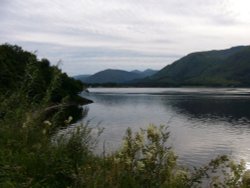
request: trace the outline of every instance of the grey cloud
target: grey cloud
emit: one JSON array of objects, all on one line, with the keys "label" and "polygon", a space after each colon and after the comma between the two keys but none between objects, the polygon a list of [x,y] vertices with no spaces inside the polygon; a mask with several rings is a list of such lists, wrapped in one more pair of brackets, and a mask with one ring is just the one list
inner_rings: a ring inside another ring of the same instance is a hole
[{"label": "grey cloud", "polygon": [[[92,72],[103,67],[117,68],[118,67],[129,69],[129,67],[140,69],[139,66],[149,68],[160,68],[172,62],[183,55],[193,51],[197,51],[219,48],[225,48],[230,46],[247,44],[249,40],[246,34],[250,32],[250,15],[244,7],[250,6],[249,1],[241,0],[236,1],[232,0],[191,0],[187,2],[186,0],[136,0],[109,0],[105,1],[99,0],[45,0],[41,1],[27,0],[23,1],[15,0],[0,0],[0,43],[8,42],[22,45],[24,48],[32,51],[38,50],[38,56],[48,57],[54,64],[61,58],[63,61],[62,69],[71,74],[78,74]],[[80,67],[87,67],[83,71]]]}]

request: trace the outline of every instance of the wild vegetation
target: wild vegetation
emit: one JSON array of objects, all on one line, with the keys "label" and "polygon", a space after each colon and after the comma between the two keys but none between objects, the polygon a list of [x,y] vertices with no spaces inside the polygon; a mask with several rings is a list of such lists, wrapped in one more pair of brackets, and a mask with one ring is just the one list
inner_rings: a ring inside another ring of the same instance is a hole
[{"label": "wild vegetation", "polygon": [[50,62],[46,59],[38,60],[35,54],[22,50],[22,47],[5,44],[0,46],[0,76],[1,112],[1,116],[8,116],[12,109],[17,108],[15,109],[26,107],[35,110],[34,114],[38,114],[39,110],[43,110],[43,118],[49,119],[53,121],[55,125],[59,122],[59,118],[62,121],[69,116],[69,111],[74,110],[73,119],[76,120],[81,114],[81,109],[77,105],[92,102],[77,95],[86,87],[79,81],[77,81],[72,78],[68,77],[66,73],[62,73],[60,69],[56,66],[50,66]]},{"label": "wild vegetation", "polygon": [[19,46],[3,45],[0,48],[0,60],[1,88],[0,99],[1,103],[0,110],[0,187],[6,188],[19,187],[61,187],[153,187],[168,187],[172,188],[201,187],[220,187],[243,188],[250,187],[250,173],[244,169],[244,162],[238,163],[233,162],[226,156],[221,156],[213,160],[207,165],[200,168],[189,170],[177,165],[177,157],[171,148],[167,147],[169,133],[166,127],[150,125],[146,130],[141,129],[138,133],[134,133],[128,129],[120,149],[112,154],[102,155],[95,155],[93,151],[102,130],[83,124],[77,125],[71,123],[77,118],[74,111],[66,109],[72,104],[76,105],[88,101],[78,97],[78,93],[85,87],[81,83],[70,78],[56,66],[50,66],[48,60],[38,60],[34,54],[24,51]]}]

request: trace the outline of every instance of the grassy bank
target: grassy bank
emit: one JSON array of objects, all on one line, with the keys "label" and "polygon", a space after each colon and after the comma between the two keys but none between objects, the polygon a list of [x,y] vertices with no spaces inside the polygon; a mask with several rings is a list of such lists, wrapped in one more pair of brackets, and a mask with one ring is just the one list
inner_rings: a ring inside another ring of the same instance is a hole
[{"label": "grassy bank", "polygon": [[[7,119],[1,121],[0,140],[0,187],[74,187],[78,188],[83,187],[154,187],[184,187],[230,187],[234,188],[239,187],[249,187],[249,173],[245,171],[243,162],[238,164],[232,161],[226,156],[220,156],[201,168],[192,170],[185,169],[177,164],[177,157],[171,148],[166,147],[166,143],[169,135],[165,127],[158,127],[151,125],[145,130],[135,133],[128,129],[126,134],[125,134],[122,147],[112,154],[104,156],[97,156],[92,153],[96,143],[98,135],[94,138],[92,133],[93,129],[88,126],[82,125],[78,125],[69,132],[55,136],[51,133],[50,128],[53,127],[50,121],[39,122],[28,115],[22,121],[19,119],[8,121]],[[69,123],[70,119],[64,125]]]}]

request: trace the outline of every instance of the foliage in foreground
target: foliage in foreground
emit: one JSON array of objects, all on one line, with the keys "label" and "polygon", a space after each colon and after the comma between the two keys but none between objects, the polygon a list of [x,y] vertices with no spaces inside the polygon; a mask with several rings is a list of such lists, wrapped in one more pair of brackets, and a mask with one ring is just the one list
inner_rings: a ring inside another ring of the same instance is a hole
[{"label": "foliage in foreground", "polygon": [[14,124],[19,124],[12,122],[13,126],[6,127],[1,123],[0,140],[0,187],[77,187],[148,187],[168,187],[172,188],[201,187],[221,187],[244,188],[250,186],[249,177],[249,172],[245,172],[244,163],[237,164],[231,161],[225,156],[221,156],[213,160],[207,165],[201,168],[190,171],[177,165],[177,157],[171,149],[166,144],[169,134],[163,126],[158,128],[151,124],[146,130],[142,130],[134,134],[128,128],[122,147],[115,153],[108,156],[97,156],[93,154],[93,149],[100,131],[85,125],[78,125],[72,126],[56,135],[50,135],[49,130],[51,125],[49,121],[44,122],[38,126],[36,121],[32,120],[28,123],[24,124],[18,129],[14,128]]},{"label": "foliage in foreground", "polygon": [[200,168],[192,170],[185,169],[177,164],[177,158],[172,149],[166,146],[169,133],[164,126],[157,127],[151,124],[146,130],[141,129],[138,133],[132,134],[132,131],[128,128],[122,148],[115,154],[103,159],[109,164],[107,169],[105,171],[107,187],[169,187],[173,188],[200,187],[230,187],[234,188],[241,187],[249,187],[250,183],[246,176],[249,176],[249,172],[245,173],[244,162],[238,164],[232,161],[226,156],[219,156],[208,164]]},{"label": "foliage in foreground", "polygon": [[[15,118],[18,116],[23,116],[23,113],[32,112],[32,116],[38,113],[42,119],[50,119],[53,123],[53,127],[61,126],[63,121],[71,114],[75,121],[81,114],[81,108],[78,107],[79,104],[83,104],[92,102],[77,95],[86,87],[81,82],[69,77],[66,73],[64,73],[56,66],[52,66],[47,59],[38,59],[35,54],[24,50],[20,47],[15,45],[4,44],[0,46],[0,119],[7,118]],[[43,118],[41,115],[42,112]]]}]

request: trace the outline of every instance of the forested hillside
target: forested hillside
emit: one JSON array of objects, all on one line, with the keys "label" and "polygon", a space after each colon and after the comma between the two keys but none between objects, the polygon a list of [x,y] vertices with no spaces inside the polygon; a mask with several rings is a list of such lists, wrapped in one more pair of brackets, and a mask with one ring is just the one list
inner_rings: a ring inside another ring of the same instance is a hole
[{"label": "forested hillside", "polygon": [[204,52],[200,52],[192,53],[171,64],[167,66],[151,77],[140,81],[142,85],[163,86],[223,86],[242,87],[246,87],[250,86],[250,46],[241,46],[223,50],[216,50]]},{"label": "forested hillside", "polygon": [[117,84],[124,84],[136,79],[144,78],[148,76],[151,76],[157,72],[157,71],[150,69],[148,69],[144,71],[140,71],[136,70],[132,71],[128,71],[113,69],[105,69],[107,70],[100,71],[92,75],[86,76],[88,75],[83,75],[75,76],[74,78],[79,80],[85,83],[92,84],[112,84],[110,83]]}]

